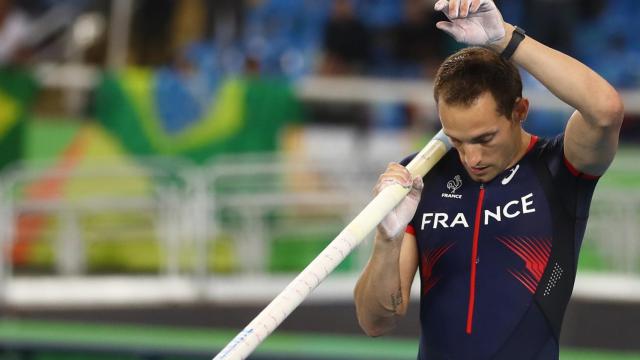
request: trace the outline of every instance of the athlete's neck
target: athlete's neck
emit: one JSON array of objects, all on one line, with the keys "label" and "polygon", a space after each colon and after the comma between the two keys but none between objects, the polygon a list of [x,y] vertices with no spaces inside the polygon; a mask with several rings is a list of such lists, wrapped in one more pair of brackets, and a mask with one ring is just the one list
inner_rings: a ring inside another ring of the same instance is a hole
[{"label": "athlete's neck", "polygon": [[517,147],[512,160],[507,167],[507,169],[511,168],[523,158],[526,154],[530,143],[532,139],[532,135],[521,129],[520,133],[520,137],[519,144]]}]

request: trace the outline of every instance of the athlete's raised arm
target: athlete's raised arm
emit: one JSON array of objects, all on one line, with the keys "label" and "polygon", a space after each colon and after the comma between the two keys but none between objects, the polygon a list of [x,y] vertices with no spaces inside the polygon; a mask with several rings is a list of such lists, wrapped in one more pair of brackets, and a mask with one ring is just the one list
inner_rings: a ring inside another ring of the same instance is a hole
[{"label": "athlete's raised arm", "polygon": [[[593,175],[602,175],[611,162],[618,147],[618,138],[624,114],[623,103],[617,91],[604,79],[578,60],[544,45],[526,35],[515,49],[511,58],[517,64],[529,72],[561,100],[576,109],[570,119],[565,132],[564,150],[566,158],[578,171]],[[488,46],[501,53],[505,50],[512,39],[516,40],[522,36],[514,33],[515,27],[504,21],[500,13],[491,0],[440,0],[435,4],[435,9],[444,13],[450,21],[438,22],[437,27],[448,33],[458,41],[470,45]]]}]

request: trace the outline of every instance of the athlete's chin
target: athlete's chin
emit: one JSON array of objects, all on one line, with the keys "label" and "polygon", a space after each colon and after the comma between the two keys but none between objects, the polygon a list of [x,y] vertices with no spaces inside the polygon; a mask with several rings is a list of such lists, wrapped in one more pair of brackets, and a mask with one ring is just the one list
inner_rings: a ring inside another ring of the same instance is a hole
[{"label": "athlete's chin", "polygon": [[487,168],[482,171],[469,171],[469,169],[467,169],[467,171],[469,175],[474,181],[479,182],[485,183],[490,181],[498,175],[488,169]]},{"label": "athlete's chin", "polygon": [[480,168],[466,167],[467,172],[473,181],[482,182],[488,182],[492,180],[497,175],[490,166]]}]

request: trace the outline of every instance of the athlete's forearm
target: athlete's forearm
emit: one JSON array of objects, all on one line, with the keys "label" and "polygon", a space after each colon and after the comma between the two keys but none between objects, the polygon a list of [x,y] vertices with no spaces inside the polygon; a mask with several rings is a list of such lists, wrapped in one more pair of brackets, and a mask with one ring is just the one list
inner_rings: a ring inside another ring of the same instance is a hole
[{"label": "athlete's forearm", "polygon": [[406,302],[403,298],[400,279],[399,264],[402,234],[395,240],[382,239],[380,233],[376,232],[373,252],[371,257],[355,287],[354,295],[358,320],[365,333],[370,336],[380,336],[393,329],[396,323],[396,316],[406,313]]},{"label": "athlete's forearm", "polygon": [[[520,44],[514,54],[512,59],[537,79],[555,95],[560,99],[580,112],[586,120],[596,127],[607,127],[618,124],[621,120],[622,114],[622,103],[616,90],[604,79],[591,69],[577,60],[565,54],[555,50],[527,36]],[[503,40],[492,47],[500,53],[506,46],[511,37],[514,28],[511,24],[505,23],[506,36]]]}]

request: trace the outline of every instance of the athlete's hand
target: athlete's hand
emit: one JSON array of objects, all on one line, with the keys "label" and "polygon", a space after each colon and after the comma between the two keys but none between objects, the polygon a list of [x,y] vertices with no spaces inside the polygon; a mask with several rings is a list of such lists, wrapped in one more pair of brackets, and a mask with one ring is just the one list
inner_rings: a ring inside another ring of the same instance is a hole
[{"label": "athlete's hand", "polygon": [[496,7],[492,0],[438,0],[434,7],[436,11],[442,11],[450,21],[441,21],[436,24],[436,27],[446,32],[457,41],[469,45],[491,45],[501,40],[505,37],[504,21],[501,14]]},{"label": "athlete's hand", "polygon": [[377,183],[374,188],[374,195],[378,194],[385,188],[393,184],[399,184],[406,188],[412,188],[408,194],[382,221],[378,226],[378,230],[382,237],[389,240],[393,239],[403,232],[415,213],[421,196],[421,192],[424,186],[422,178],[418,176],[412,179],[411,175],[405,167],[397,163],[390,163],[385,172],[379,178]]}]

